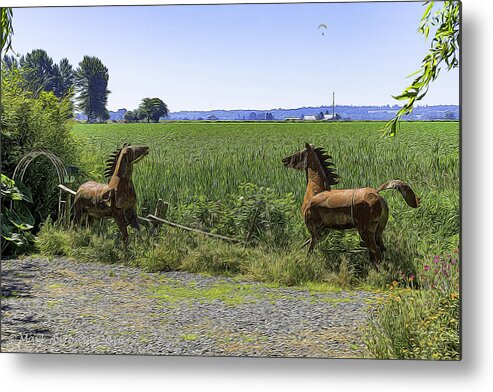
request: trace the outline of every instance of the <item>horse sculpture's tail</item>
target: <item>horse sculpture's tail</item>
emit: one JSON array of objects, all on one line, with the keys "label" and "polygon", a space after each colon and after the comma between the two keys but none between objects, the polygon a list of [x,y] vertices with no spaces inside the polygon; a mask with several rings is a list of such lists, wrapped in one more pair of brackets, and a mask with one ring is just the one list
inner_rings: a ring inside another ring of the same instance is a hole
[{"label": "horse sculpture's tail", "polygon": [[419,206],[420,200],[418,196],[414,192],[409,185],[404,182],[400,180],[391,180],[382,184],[377,190],[378,193],[384,190],[393,189],[397,189],[402,195],[408,205],[413,208],[417,208]]}]

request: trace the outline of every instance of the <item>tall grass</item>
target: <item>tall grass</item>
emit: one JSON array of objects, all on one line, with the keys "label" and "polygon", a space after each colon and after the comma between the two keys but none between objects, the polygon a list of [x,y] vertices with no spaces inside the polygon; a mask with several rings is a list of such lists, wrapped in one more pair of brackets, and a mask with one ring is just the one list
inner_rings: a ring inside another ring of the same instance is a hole
[{"label": "tall grass", "polygon": [[[452,251],[458,246],[459,226],[459,140],[458,123],[444,122],[425,122],[403,123],[401,132],[396,138],[382,139],[378,130],[383,125],[378,123],[353,122],[349,123],[267,123],[190,123],[77,125],[73,134],[88,146],[84,158],[86,169],[101,180],[103,164],[109,153],[124,142],[149,145],[151,149],[149,155],[135,167],[134,176],[140,213],[152,211],[158,198],[163,198],[171,204],[170,216],[173,220],[244,239],[248,235],[251,219],[256,219],[252,241],[254,245],[269,235],[268,245],[280,244],[283,249],[297,248],[307,235],[299,211],[305,188],[305,179],[302,173],[284,168],[280,159],[302,148],[306,141],[326,148],[331,155],[341,177],[338,189],[367,186],[376,187],[388,179],[402,179],[409,183],[422,200],[420,208],[416,210],[408,207],[398,192],[386,191],[384,195],[392,212],[383,238],[388,248],[386,256],[387,267],[380,272],[386,274],[385,281],[391,281],[403,273],[415,273],[417,261]],[[358,248],[359,240],[354,230],[341,233],[332,232],[317,248],[332,270],[339,268],[340,256]],[[366,253],[347,253],[347,258],[355,273],[365,275],[370,272]],[[285,200],[273,209],[263,209],[263,215],[255,215],[255,207],[267,200]],[[246,183],[256,184],[255,193],[243,188]],[[381,277],[371,273],[370,280],[379,281]],[[271,223],[276,219],[277,224],[272,230]]]}]

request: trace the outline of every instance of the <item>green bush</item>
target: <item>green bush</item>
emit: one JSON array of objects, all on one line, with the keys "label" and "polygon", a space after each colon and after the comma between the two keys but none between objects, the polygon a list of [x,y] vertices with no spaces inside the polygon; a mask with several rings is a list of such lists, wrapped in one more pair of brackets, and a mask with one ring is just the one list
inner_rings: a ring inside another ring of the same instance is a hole
[{"label": "green bush", "polygon": [[[10,69],[2,66],[1,77],[1,111],[0,115],[2,162],[2,172],[11,177],[16,166],[24,155],[34,150],[47,150],[61,158],[66,165],[73,165],[78,163],[78,146],[71,133],[72,124],[71,120],[73,108],[70,95],[58,99],[52,92],[43,91],[39,95],[35,95],[25,87],[23,76],[24,69]],[[32,192],[34,207],[32,211],[37,223],[41,222],[49,215],[56,212],[58,196],[54,190],[59,181],[54,168],[48,161],[38,157],[28,168],[23,180]]]},{"label": "green bush", "polygon": [[269,282],[273,282],[285,286],[291,286],[300,285],[310,282],[325,282],[328,278],[328,272],[324,260],[318,257],[307,257],[304,252],[275,252],[263,254],[259,257],[253,258],[247,267],[247,274],[260,281]]},{"label": "green bush", "polygon": [[74,233],[69,232],[47,220],[42,226],[36,238],[35,243],[37,248],[40,253],[48,257],[59,256],[70,256],[75,236]]},{"label": "green bush", "polygon": [[[365,335],[365,339],[370,355],[375,358],[396,359],[460,360],[459,311],[460,307],[459,292],[459,268],[456,256],[443,257],[435,257],[430,265],[425,265],[418,276],[411,275],[404,277],[402,282],[395,281],[391,286],[391,294],[381,307],[372,313],[369,326]],[[418,284],[422,289],[415,289]],[[408,288],[399,289],[402,285]]]},{"label": "green bush", "polygon": [[203,197],[199,197],[192,203],[182,207],[181,217],[190,225],[209,231],[240,239],[249,245],[263,244],[271,247],[282,248],[289,246],[293,237],[293,225],[296,220],[292,219],[297,209],[292,193],[282,196],[277,195],[272,189],[251,184],[243,184],[238,187],[237,193],[230,195],[223,201],[211,201]]},{"label": "green bush", "polygon": [[192,272],[203,272],[215,275],[226,275],[228,276],[240,274],[245,270],[245,265],[252,260],[252,251],[244,248],[217,241],[204,239],[195,249],[191,250],[187,256],[183,261],[182,265],[182,269]]},{"label": "green bush", "polygon": [[22,183],[14,181],[1,173],[1,227],[2,245],[1,249],[3,255],[20,251],[27,248],[31,244],[34,239],[31,230],[34,226],[34,219],[29,209],[25,203],[32,203],[32,197],[30,191]]},{"label": "green bush", "polygon": [[164,247],[157,246],[150,249],[144,252],[144,254],[136,258],[134,264],[149,272],[170,271],[179,269],[180,264],[182,255],[178,250]]}]

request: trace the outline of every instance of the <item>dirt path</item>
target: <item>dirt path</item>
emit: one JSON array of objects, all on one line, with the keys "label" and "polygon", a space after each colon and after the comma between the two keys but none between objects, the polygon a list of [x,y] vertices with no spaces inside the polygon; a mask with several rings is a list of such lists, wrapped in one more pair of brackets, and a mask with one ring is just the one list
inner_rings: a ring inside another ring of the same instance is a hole
[{"label": "dirt path", "polygon": [[77,262],[63,259],[28,258],[2,261],[1,352],[106,353],[169,355],[261,356],[311,357],[363,357],[365,352],[360,329],[365,325],[370,304],[374,303],[375,295],[366,292],[314,293],[304,290],[270,288],[263,284],[237,281],[221,277],[209,277],[184,272],[148,273],[127,266]]}]

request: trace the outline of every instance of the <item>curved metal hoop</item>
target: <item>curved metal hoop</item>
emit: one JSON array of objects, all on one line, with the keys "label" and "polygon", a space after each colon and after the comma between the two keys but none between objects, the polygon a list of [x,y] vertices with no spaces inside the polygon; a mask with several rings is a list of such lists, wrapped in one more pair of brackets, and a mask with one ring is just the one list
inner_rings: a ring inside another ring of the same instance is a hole
[{"label": "curved metal hoop", "polygon": [[13,174],[13,179],[18,180],[22,182],[28,167],[35,159],[41,156],[45,157],[52,163],[56,170],[59,182],[59,183],[64,184],[67,173],[65,166],[62,160],[57,156],[49,151],[41,150],[37,150],[29,153],[24,156],[20,161],[16,167]]},{"label": "curved metal hoop", "polygon": [[[37,150],[29,153],[24,156],[19,162],[14,171],[13,176],[14,181],[18,180],[22,182],[28,167],[34,160],[40,157],[46,157],[52,164],[55,168],[58,176],[59,184],[65,184],[65,178],[67,178],[68,173],[62,160],[56,155],[50,151],[44,150]],[[63,191],[59,190],[58,204],[58,208],[59,214],[61,210],[62,198],[62,192]]]}]

